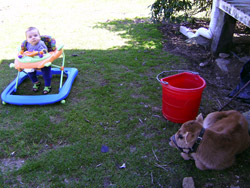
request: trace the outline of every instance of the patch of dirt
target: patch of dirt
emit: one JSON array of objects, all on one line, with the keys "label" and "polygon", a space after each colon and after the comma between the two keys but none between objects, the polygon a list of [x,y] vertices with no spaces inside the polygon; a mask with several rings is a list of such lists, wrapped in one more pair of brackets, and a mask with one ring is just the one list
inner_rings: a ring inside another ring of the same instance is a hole
[{"label": "patch of dirt", "polygon": [[0,162],[0,171],[3,173],[5,173],[11,170],[16,170],[20,168],[21,168],[25,161],[24,159],[10,158],[4,158],[6,159],[1,159]]},{"label": "patch of dirt", "polygon": [[[242,59],[250,56],[250,45],[249,47],[250,36],[247,32],[245,26],[237,22],[234,35],[234,43],[230,53],[228,53],[229,57],[225,58],[230,61],[227,67],[228,71],[222,71],[217,65],[215,61],[218,57],[214,57],[210,52],[210,45],[199,45],[195,42],[187,43],[188,38],[179,32],[180,26],[183,25],[190,28],[194,31],[202,27],[208,28],[209,23],[205,21],[198,21],[194,24],[181,24],[165,23],[161,25],[160,29],[164,36],[163,49],[169,53],[174,54],[172,55],[183,57],[182,63],[176,63],[171,66],[171,70],[188,70],[198,72],[201,77],[205,79],[207,85],[203,93],[200,111],[205,115],[211,112],[218,110],[230,101],[231,99],[228,95],[237,85],[240,81],[240,72],[244,63]],[[250,107],[250,104],[244,102],[234,98],[224,109],[225,110],[235,109],[241,112],[249,111]],[[200,66],[202,62],[203,66]]]}]

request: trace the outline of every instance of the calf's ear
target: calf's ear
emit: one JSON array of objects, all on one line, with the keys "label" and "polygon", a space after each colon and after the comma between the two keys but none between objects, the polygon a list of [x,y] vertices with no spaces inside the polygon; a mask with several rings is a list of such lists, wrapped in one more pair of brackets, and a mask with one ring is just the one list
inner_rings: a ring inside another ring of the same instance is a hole
[{"label": "calf's ear", "polygon": [[192,136],[190,132],[187,132],[183,135],[185,139],[185,143],[187,144],[191,141],[192,137]]},{"label": "calf's ear", "polygon": [[196,118],[197,121],[202,124],[203,122],[203,117],[201,112]]}]

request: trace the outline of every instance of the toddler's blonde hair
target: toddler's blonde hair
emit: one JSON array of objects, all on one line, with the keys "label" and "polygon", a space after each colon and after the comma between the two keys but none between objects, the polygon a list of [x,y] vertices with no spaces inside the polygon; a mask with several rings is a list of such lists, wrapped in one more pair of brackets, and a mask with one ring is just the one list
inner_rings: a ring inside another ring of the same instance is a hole
[{"label": "toddler's blonde hair", "polygon": [[31,31],[32,30],[37,30],[40,37],[40,33],[39,30],[35,27],[30,27],[28,28],[27,29],[25,33],[26,37],[27,36],[27,32]]}]

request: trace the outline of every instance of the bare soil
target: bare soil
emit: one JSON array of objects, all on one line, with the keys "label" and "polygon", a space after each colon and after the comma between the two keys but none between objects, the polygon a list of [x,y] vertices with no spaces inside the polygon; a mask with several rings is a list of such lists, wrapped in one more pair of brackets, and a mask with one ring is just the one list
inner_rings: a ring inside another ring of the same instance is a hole
[{"label": "bare soil", "polygon": [[[174,55],[182,57],[183,62],[173,65],[170,69],[177,70],[188,70],[198,72],[201,77],[205,79],[207,85],[203,93],[200,111],[205,115],[211,112],[219,110],[225,105],[224,111],[232,109],[242,112],[250,111],[250,104],[238,99],[235,99],[227,105],[226,105],[232,98],[228,97],[228,94],[235,89],[240,80],[240,72],[244,64],[243,59],[250,55],[250,47],[249,42],[250,36],[244,25],[237,23],[235,30],[233,44],[232,48],[228,54],[230,56],[225,58],[231,62],[227,65],[228,71],[222,71],[217,65],[215,61],[218,57],[213,56],[210,51],[210,46],[204,45],[199,45],[195,42],[187,43],[188,38],[179,32],[180,25],[184,25],[194,31],[200,27],[204,27],[208,28],[208,23],[205,21],[198,21],[194,24],[187,23],[185,24],[172,24],[166,23],[161,25],[160,29],[162,32],[164,37],[163,48],[165,51]],[[200,66],[201,63],[206,66]]]}]

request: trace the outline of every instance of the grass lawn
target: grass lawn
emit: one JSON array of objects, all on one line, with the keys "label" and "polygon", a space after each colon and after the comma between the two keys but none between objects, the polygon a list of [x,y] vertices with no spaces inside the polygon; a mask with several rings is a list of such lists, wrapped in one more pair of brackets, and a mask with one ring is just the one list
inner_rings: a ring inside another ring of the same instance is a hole
[{"label": "grass lawn", "polygon": [[[48,34],[56,38],[58,44],[63,44],[66,56],[66,67],[75,67],[79,71],[65,104],[58,103],[44,106],[28,106],[0,105],[0,187],[120,187],[181,187],[183,177],[193,177],[197,187],[229,187],[233,185],[250,185],[249,169],[245,167],[245,163],[249,167],[249,157],[241,154],[237,159],[237,163],[231,168],[221,171],[201,171],[196,168],[193,161],[184,161],[180,156],[179,152],[168,145],[168,138],[176,132],[179,126],[164,119],[161,112],[161,87],[155,78],[157,74],[165,70],[170,70],[173,63],[178,64],[180,59],[162,50],[162,36],[156,25],[149,22],[150,12],[148,6],[152,4],[154,0],[101,0],[97,1],[87,0],[60,0],[15,1],[0,0],[0,92],[15,78],[17,71],[8,67],[15,57],[18,45],[25,39],[24,33],[27,27],[34,26],[38,28],[41,34]],[[28,79],[20,87],[19,93],[29,93],[32,85]],[[58,82],[58,77],[53,77],[53,92],[57,92]]]}]

